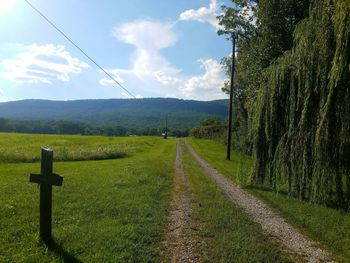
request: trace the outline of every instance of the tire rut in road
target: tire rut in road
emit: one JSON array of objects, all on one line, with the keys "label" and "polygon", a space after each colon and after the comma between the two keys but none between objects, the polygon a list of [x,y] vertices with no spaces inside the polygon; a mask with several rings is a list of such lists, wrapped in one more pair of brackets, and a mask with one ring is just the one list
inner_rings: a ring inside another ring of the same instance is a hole
[{"label": "tire rut in road", "polygon": [[177,143],[177,152],[175,166],[174,191],[172,195],[171,208],[166,231],[167,234],[165,242],[165,257],[168,258],[172,262],[200,262],[194,251],[194,242],[192,238],[193,236],[191,225],[191,184],[184,171],[182,161],[183,149],[179,140]]}]

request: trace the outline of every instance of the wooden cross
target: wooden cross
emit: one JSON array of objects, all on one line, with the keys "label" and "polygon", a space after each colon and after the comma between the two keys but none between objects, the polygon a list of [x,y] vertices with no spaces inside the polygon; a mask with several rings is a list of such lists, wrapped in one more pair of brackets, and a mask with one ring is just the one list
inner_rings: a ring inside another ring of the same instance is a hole
[{"label": "wooden cross", "polygon": [[41,150],[41,174],[30,174],[30,183],[38,183],[40,186],[40,236],[41,240],[45,243],[49,243],[51,240],[51,233],[52,211],[52,185],[58,186],[62,186],[63,181],[63,177],[59,175],[53,173],[53,153],[52,149],[43,147]]}]

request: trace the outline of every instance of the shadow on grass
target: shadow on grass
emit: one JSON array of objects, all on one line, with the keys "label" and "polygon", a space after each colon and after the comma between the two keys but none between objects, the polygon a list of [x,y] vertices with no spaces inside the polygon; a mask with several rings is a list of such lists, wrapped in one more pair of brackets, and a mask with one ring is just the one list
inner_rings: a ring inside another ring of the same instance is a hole
[{"label": "shadow on grass", "polygon": [[290,201],[294,201],[302,203],[312,204],[313,205],[322,206],[328,208],[335,209],[342,213],[346,213],[350,212],[350,207],[339,205],[337,198],[337,194],[334,190],[331,194],[333,195],[333,200],[329,200],[328,202],[324,203],[320,203],[312,202],[310,199],[306,198],[303,199],[297,196],[289,194],[288,192],[284,190],[280,190],[277,192],[266,186],[248,185],[247,185],[243,187],[245,189],[258,197],[263,198],[261,199],[266,200],[270,198],[268,198],[263,194],[268,193],[270,193],[284,197],[288,198]]},{"label": "shadow on grass", "polygon": [[59,258],[63,259],[63,262],[72,263],[82,263],[82,261],[78,259],[74,256],[66,251],[61,244],[58,243],[53,239],[45,243],[49,251]]},{"label": "shadow on grass", "polygon": [[260,191],[273,193],[286,196],[291,197],[288,193],[288,192],[284,190],[280,190],[277,192],[272,189],[271,188],[266,186],[252,185],[245,185],[244,188],[248,190],[256,190]]}]

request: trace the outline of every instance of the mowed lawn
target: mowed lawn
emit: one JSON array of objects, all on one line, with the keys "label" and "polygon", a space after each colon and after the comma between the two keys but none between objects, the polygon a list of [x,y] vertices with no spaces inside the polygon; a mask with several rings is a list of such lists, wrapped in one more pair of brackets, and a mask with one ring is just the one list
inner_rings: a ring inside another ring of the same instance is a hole
[{"label": "mowed lawn", "polygon": [[[128,137],[124,138],[42,135],[24,135],[0,133],[0,262],[126,262],[139,262],[160,261],[159,253],[164,235],[164,224],[167,219],[167,210],[171,192],[176,142],[172,139],[166,140],[154,137]],[[51,252],[39,244],[38,226],[39,210],[39,187],[35,184],[29,183],[29,174],[40,172],[39,158],[41,145],[51,146],[55,153],[67,156],[57,159],[70,161],[54,163],[54,172],[64,176],[63,186],[53,188],[53,236],[57,247]],[[79,161],[86,158],[87,152],[91,160]]]},{"label": "mowed lawn", "polygon": [[285,217],[287,221],[298,228],[309,237],[320,242],[323,247],[327,250],[340,262],[350,262],[350,213],[319,205],[301,201],[282,194],[277,194],[273,192],[257,188],[251,185],[251,177],[253,162],[251,158],[234,151],[231,154],[231,161],[226,161],[226,146],[213,140],[197,139],[190,138],[188,140],[201,157],[223,174],[234,181],[239,185],[266,202],[271,207]]}]

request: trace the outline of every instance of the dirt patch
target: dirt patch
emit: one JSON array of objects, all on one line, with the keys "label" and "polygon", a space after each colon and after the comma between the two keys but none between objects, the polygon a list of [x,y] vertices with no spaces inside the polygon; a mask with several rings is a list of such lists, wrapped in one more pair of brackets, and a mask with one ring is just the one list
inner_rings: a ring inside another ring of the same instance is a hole
[{"label": "dirt patch", "polygon": [[191,222],[191,185],[185,173],[184,173],[182,161],[183,149],[179,141],[177,144],[177,154],[175,164],[175,172],[174,187],[171,204],[171,208],[166,231],[167,234],[165,244],[165,251],[164,256],[172,262],[200,262],[194,251],[194,243]]},{"label": "dirt patch", "polygon": [[197,161],[203,169],[214,181],[222,190],[230,200],[243,209],[250,217],[254,221],[261,225],[264,232],[271,236],[279,242],[285,250],[292,254],[296,254],[302,257],[305,261],[314,263],[319,262],[333,262],[324,250],[320,248],[319,244],[311,240],[302,234],[295,228],[289,224],[279,215],[271,210],[268,206],[258,199],[237,186],[230,180],[208,165],[193,149],[185,140],[185,144],[190,153]]}]

